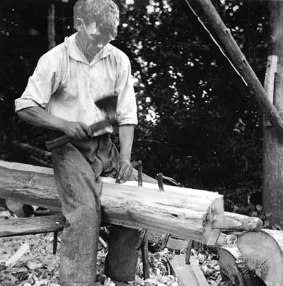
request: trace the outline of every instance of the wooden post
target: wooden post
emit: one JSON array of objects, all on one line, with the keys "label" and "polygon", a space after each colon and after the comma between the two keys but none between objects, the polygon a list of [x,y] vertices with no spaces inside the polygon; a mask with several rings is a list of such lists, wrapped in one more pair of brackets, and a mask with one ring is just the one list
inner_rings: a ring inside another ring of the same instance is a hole
[{"label": "wooden post", "polygon": [[[264,154],[263,163],[263,208],[268,220],[271,225],[276,225],[283,226],[283,136],[277,133],[274,127],[264,124],[264,145],[263,150]],[[269,61],[267,69],[265,81],[265,88],[272,102],[278,111],[281,118],[283,113],[283,33],[282,29],[283,21],[283,2],[274,2],[271,3],[272,15],[272,19],[271,23],[272,27],[272,35],[271,40],[272,50],[272,54],[277,56],[269,57],[270,61],[273,57],[273,62]],[[275,57],[278,58],[278,63],[276,68]],[[274,84],[274,93],[272,88]]]},{"label": "wooden post", "polygon": [[48,37],[49,49],[51,49],[56,46],[55,37],[55,5],[54,3],[50,3],[49,5],[48,12]]}]

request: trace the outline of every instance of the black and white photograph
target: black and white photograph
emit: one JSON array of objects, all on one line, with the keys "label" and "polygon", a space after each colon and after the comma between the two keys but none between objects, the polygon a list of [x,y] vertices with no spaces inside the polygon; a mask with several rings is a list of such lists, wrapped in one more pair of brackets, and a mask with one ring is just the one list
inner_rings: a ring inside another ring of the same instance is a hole
[{"label": "black and white photograph", "polygon": [[0,0],[0,286],[283,286],[283,0]]}]

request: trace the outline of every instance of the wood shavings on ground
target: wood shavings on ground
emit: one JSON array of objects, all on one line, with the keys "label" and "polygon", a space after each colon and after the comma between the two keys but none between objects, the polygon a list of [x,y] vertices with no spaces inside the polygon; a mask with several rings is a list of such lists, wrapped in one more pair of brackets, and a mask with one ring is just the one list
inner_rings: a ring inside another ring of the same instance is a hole
[{"label": "wood shavings on ground", "polygon": [[[60,286],[59,277],[59,269],[60,234],[58,240],[58,248],[57,253],[53,256],[53,233],[46,234],[29,235],[16,237],[0,238],[0,286]],[[139,260],[137,269],[135,286],[178,286],[177,280],[168,263],[174,254],[171,250],[166,249],[155,253],[149,253],[150,271],[150,278],[143,280],[143,271],[141,257]],[[216,254],[203,248],[198,250],[192,250],[192,255],[194,255],[207,279],[209,285],[218,286],[228,286],[221,278],[219,266]],[[97,276],[102,286],[116,286],[111,280],[103,275],[105,256],[106,258],[107,250],[100,245],[98,253],[97,272]],[[13,263],[13,265],[6,265],[7,261],[12,258],[20,248],[24,252]]]}]

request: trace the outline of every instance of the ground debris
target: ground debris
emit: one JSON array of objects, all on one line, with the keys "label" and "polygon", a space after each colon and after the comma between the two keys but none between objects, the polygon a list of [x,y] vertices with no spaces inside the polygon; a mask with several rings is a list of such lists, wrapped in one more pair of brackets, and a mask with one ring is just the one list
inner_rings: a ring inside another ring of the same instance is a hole
[{"label": "ground debris", "polygon": [[[0,286],[60,286],[58,274],[59,268],[60,238],[60,233],[58,237],[58,252],[54,255],[52,254],[53,248],[53,233],[41,234],[14,237],[0,238]],[[168,261],[172,258],[175,253],[166,249],[153,253],[149,252],[150,275],[149,279],[143,280],[143,274],[142,261],[140,257],[137,269],[135,286],[178,286],[177,279],[170,268]],[[213,286],[228,286],[221,278],[217,254],[214,250],[211,250],[204,246],[200,246],[197,250],[192,249],[192,253],[196,258],[209,284]],[[115,286],[112,280],[104,276],[104,263],[107,252],[105,248],[100,245],[98,254],[97,271],[97,277],[101,285],[106,286]],[[23,245],[29,245],[29,249],[10,267],[5,264]]]}]

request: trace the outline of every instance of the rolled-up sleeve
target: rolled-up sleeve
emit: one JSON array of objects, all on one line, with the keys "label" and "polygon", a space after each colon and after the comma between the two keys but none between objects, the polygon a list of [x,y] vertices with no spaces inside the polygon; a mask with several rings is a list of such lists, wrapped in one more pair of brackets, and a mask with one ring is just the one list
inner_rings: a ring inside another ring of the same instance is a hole
[{"label": "rolled-up sleeve", "polygon": [[133,80],[131,76],[131,67],[130,62],[127,56],[123,54],[120,59],[120,62],[118,66],[118,76],[115,87],[115,91],[118,95],[117,112],[119,120],[119,125],[124,125],[128,124],[135,125],[138,123],[137,114],[137,110],[136,99],[133,84]]},{"label": "rolled-up sleeve", "polygon": [[52,94],[57,89],[59,82],[58,78],[57,65],[55,60],[52,55],[48,54],[44,54],[39,60],[36,68],[33,74],[29,79],[26,88],[21,97],[15,100],[15,110],[16,112],[26,108],[36,106],[40,106],[45,109],[49,101]]}]

